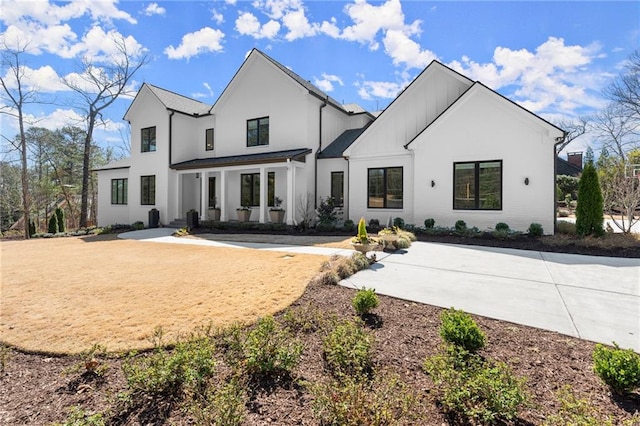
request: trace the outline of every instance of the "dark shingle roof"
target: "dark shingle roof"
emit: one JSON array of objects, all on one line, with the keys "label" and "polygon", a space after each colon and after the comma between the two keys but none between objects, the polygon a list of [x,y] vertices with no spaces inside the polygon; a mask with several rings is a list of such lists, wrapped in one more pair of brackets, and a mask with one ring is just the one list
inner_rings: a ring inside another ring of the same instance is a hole
[{"label": "dark shingle roof", "polygon": [[242,155],[196,159],[173,164],[169,167],[176,170],[184,170],[202,168],[210,168],[230,166],[258,164],[282,162],[288,160],[305,161],[305,156],[313,151],[307,148],[297,149],[262,153]]},{"label": "dark shingle roof", "polygon": [[145,83],[148,87],[158,98],[162,102],[166,108],[191,115],[203,115],[209,113],[212,106],[187,97],[153,85]]},{"label": "dark shingle roof", "polygon": [[575,176],[575,177],[579,176],[582,172],[582,168],[578,167],[578,166],[571,163],[570,162],[559,157],[556,157],[556,174],[559,175]]},{"label": "dark shingle roof", "polygon": [[368,126],[357,129],[351,129],[344,132],[337,138],[326,147],[323,151],[318,154],[318,158],[341,158],[344,152],[364,131]]}]

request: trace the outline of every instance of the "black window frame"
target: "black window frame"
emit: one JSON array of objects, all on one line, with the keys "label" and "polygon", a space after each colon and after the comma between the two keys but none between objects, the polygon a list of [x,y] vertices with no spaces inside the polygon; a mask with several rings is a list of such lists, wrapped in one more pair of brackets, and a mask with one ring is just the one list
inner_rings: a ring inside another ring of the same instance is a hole
[{"label": "black window frame", "polygon": [[[156,152],[156,126],[150,126],[152,127],[141,128],[141,152]],[[154,135],[151,138],[151,132]],[[144,134],[149,133],[146,135]]]},{"label": "black window frame", "polygon": [[128,205],[128,178],[117,178],[115,179],[111,179],[111,205]]},{"label": "black window frame", "polygon": [[270,207],[274,207],[275,205],[275,172],[267,172],[267,179],[268,183],[267,194],[267,206]]},{"label": "black window frame", "polygon": [[[246,147],[269,146],[269,116],[247,120],[246,127]],[[255,142],[252,141],[254,139],[250,133],[250,124],[256,122],[255,135]],[[266,137],[261,131],[261,126],[266,126]]]},{"label": "black window frame", "polygon": [[[331,196],[334,201],[334,205],[337,207],[344,207],[344,171],[332,171],[331,174]],[[337,188],[336,187],[336,182],[333,180],[338,177],[340,178],[339,187],[339,194],[336,193]]]},{"label": "black window frame", "polygon": [[[402,210],[404,205],[404,173],[403,166],[395,166],[391,167],[375,167],[367,169],[367,209],[381,209]],[[389,179],[390,171],[395,171],[400,169],[400,182],[401,196],[399,205],[390,205],[389,192]],[[376,206],[371,203],[372,195],[371,188],[372,190],[372,171],[382,171],[382,206]]]},{"label": "black window frame", "polygon": [[210,151],[214,150],[214,128],[209,128],[205,130],[205,149],[206,151]]},{"label": "black window frame", "polygon": [[[240,180],[241,184],[241,193],[240,198],[241,202],[241,206],[256,207],[260,207],[260,173],[247,173],[245,174],[241,174]],[[267,207],[275,207],[275,172],[267,172],[267,182],[268,186],[267,191]],[[246,187],[243,183],[246,178],[249,184]],[[246,194],[245,192],[248,188],[251,192],[251,194]],[[249,198],[249,203],[245,203],[245,199]]]},{"label": "black window frame", "polygon": [[208,181],[208,208],[215,208],[216,206],[216,177],[214,176],[209,176]]},{"label": "black window frame", "polygon": [[[453,179],[452,204],[454,210],[481,211],[501,211],[503,208],[503,160],[485,160],[481,161],[475,161],[453,162]],[[499,193],[498,205],[495,207],[486,206],[481,204],[483,197],[483,192],[481,189],[481,173],[482,165],[489,164],[492,163],[499,163],[499,185],[498,189]],[[468,207],[462,206],[457,202],[456,191],[456,185],[457,177],[456,173],[459,165],[469,165],[469,164],[473,165],[473,171],[474,175],[473,182],[473,192],[470,187],[466,190],[468,191],[467,201],[471,201],[469,195],[473,193],[473,205]]]},{"label": "black window frame", "polygon": [[156,175],[143,175],[140,180],[141,184],[141,205],[155,205],[156,203],[155,199],[156,193]]}]

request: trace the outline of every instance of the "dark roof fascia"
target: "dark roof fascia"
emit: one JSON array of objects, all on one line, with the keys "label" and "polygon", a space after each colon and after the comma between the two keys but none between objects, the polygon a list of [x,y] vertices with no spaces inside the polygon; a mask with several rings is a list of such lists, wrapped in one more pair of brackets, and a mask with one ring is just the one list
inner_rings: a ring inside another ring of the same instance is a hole
[{"label": "dark roof fascia", "polygon": [[308,148],[302,148],[300,149],[253,154],[231,156],[207,158],[190,160],[183,162],[172,164],[170,168],[176,170],[185,170],[207,168],[213,168],[231,166],[238,166],[264,164],[276,163],[288,160],[295,160],[304,161],[304,157],[313,151]]},{"label": "dark roof fascia", "polygon": [[166,110],[180,114],[190,117],[194,118],[198,118],[211,116],[214,115],[210,112],[209,112],[205,114],[192,113],[188,113],[178,110],[171,108],[166,107]]},{"label": "dark roof fascia", "polygon": [[470,86],[453,102],[446,108],[436,117],[421,131],[413,138],[406,144],[404,146],[405,149],[408,149],[409,145],[413,142],[436,122],[437,122],[440,117],[444,115],[447,111],[459,102],[466,94],[470,90],[475,86],[475,83]]},{"label": "dark roof fascia", "polygon": [[119,170],[122,169],[128,169],[132,166],[117,166],[119,167],[115,167],[99,168],[91,169],[92,172],[101,171]]}]

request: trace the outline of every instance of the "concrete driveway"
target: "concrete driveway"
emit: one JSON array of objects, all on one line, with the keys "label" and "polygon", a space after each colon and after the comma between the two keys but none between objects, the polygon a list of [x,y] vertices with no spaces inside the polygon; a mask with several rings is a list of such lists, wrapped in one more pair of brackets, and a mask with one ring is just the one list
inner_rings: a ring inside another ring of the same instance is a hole
[{"label": "concrete driveway", "polygon": [[640,259],[627,259],[529,251],[509,249],[414,242],[409,250],[378,256],[379,261],[370,268],[342,281],[340,285],[356,288],[374,288],[377,293],[447,308],[452,306],[474,314],[553,331],[597,342],[611,344],[614,340],[622,347],[640,352]]}]

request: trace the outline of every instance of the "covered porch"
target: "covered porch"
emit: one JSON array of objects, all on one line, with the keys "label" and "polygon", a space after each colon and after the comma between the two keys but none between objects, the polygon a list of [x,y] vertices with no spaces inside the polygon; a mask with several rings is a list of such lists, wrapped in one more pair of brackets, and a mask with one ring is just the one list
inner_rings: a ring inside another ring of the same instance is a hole
[{"label": "covered porch", "polygon": [[176,180],[175,204],[179,217],[186,217],[186,212],[192,209],[198,211],[200,220],[214,220],[217,214],[214,209],[219,209],[219,220],[225,222],[238,220],[237,208],[246,207],[251,211],[250,221],[269,223],[269,209],[275,206],[277,198],[282,201],[280,206],[285,212],[285,223],[293,226],[296,222],[296,198],[298,194],[307,192],[304,170],[306,166],[306,156],[312,152],[309,148],[276,152],[200,159],[174,164],[170,167],[177,171]]}]

